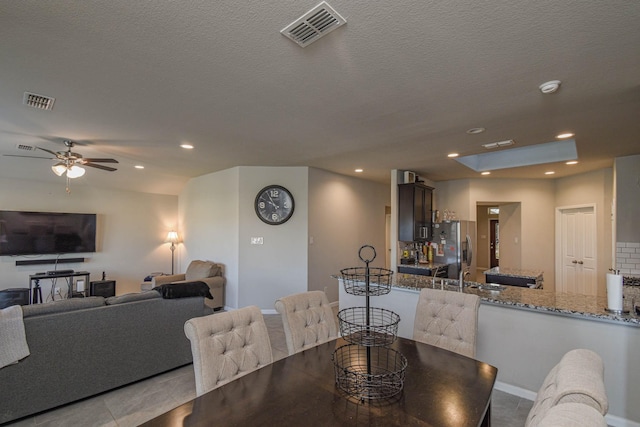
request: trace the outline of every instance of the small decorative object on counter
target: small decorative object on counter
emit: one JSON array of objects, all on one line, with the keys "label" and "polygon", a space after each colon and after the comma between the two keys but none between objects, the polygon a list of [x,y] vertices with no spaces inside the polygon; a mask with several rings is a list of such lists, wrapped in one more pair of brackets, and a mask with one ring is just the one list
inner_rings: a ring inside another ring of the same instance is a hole
[{"label": "small decorative object on counter", "polygon": [[[337,348],[332,355],[337,386],[349,395],[358,399],[362,402],[392,397],[402,391],[408,359],[399,352],[387,347],[395,341],[400,317],[394,312],[380,308],[370,307],[370,297],[388,294],[390,290],[393,271],[382,268],[370,268],[368,264],[376,258],[375,248],[369,245],[360,247],[359,257],[365,264],[366,268],[347,268],[340,271],[346,293],[354,295],[365,295],[366,307],[352,307],[341,310],[338,315],[341,336],[350,343]],[[370,257],[364,258],[362,253],[366,250],[372,252]]]},{"label": "small decorative object on counter", "polygon": [[607,273],[606,277],[607,279],[607,306],[606,310],[610,312],[620,314],[624,313],[623,306],[623,277],[615,272],[613,273]]}]

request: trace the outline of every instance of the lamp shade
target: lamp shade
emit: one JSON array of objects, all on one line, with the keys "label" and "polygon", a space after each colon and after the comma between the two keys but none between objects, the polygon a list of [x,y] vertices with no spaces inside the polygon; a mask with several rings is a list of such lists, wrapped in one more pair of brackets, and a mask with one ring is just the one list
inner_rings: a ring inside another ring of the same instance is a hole
[{"label": "lamp shade", "polygon": [[65,164],[61,162],[52,166],[52,171],[58,176],[62,176],[67,170],[67,168]]},{"label": "lamp shade", "polygon": [[79,166],[75,165],[74,165],[67,169],[67,176],[70,178],[77,178],[83,176],[85,173],[85,169]]},{"label": "lamp shade", "polygon": [[168,232],[165,242],[175,243],[179,243],[180,240],[177,232],[175,231],[172,231]]}]

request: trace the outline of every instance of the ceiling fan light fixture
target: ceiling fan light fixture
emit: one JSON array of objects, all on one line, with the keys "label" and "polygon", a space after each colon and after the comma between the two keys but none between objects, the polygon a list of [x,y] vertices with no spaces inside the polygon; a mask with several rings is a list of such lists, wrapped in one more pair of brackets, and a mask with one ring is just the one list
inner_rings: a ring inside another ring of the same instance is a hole
[{"label": "ceiling fan light fixture", "polygon": [[75,165],[74,165],[67,169],[67,176],[70,178],[78,178],[84,175],[86,171],[85,170],[85,169],[79,166]]},{"label": "ceiling fan light fixture", "polygon": [[56,164],[51,167],[53,172],[58,176],[62,176],[67,170],[67,168],[65,164],[60,162]]}]

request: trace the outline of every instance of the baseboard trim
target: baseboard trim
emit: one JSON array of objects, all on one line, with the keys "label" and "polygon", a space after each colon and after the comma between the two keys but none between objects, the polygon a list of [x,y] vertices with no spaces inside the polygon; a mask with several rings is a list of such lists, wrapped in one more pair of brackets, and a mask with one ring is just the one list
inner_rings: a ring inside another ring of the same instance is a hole
[{"label": "baseboard trim", "polygon": [[537,395],[537,393],[529,390],[499,381],[496,381],[494,387],[496,389],[504,392],[510,394],[529,400],[534,401]]}]

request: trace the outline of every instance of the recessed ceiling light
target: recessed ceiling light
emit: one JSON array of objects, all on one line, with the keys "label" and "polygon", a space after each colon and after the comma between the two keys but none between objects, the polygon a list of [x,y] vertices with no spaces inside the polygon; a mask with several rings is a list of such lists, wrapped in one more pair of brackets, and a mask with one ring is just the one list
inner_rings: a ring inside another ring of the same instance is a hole
[{"label": "recessed ceiling light", "polygon": [[447,155],[447,157],[452,158],[458,157],[459,155],[459,153],[451,153]]},{"label": "recessed ceiling light", "polygon": [[478,127],[476,128],[472,128],[467,130],[466,133],[469,134],[479,134],[485,131],[486,129],[482,127]]},{"label": "recessed ceiling light", "polygon": [[194,146],[190,144],[184,143],[185,144],[181,144],[180,147],[186,149],[193,149],[194,147]]},{"label": "recessed ceiling light", "polygon": [[358,173],[362,173],[363,171],[363,169],[359,168],[354,170],[356,171],[354,172]]},{"label": "recessed ceiling light", "polygon": [[548,171],[544,173],[546,174],[544,175],[552,175],[556,173],[553,171]]},{"label": "recessed ceiling light", "polygon": [[539,87],[540,91],[544,94],[550,94],[554,93],[559,89],[561,82],[562,81],[557,80],[553,80],[542,84]]},{"label": "recessed ceiling light", "polygon": [[574,136],[574,133],[566,132],[568,133],[562,133],[557,135],[556,138],[561,139],[569,138]]},{"label": "recessed ceiling light", "polygon": [[578,164],[578,161],[576,160],[572,160],[574,161],[567,161],[566,164],[569,165],[573,165]]},{"label": "recessed ceiling light", "polygon": [[485,171],[480,174],[482,175],[489,175],[492,173],[489,171]]},{"label": "recessed ceiling light", "polygon": [[135,165],[134,168],[139,169],[144,169],[144,166],[142,165]]}]

